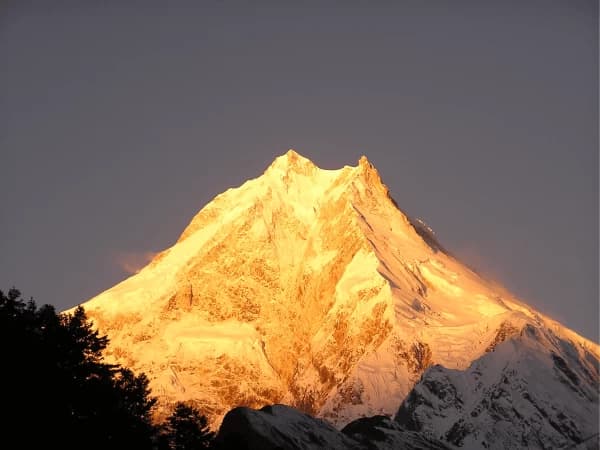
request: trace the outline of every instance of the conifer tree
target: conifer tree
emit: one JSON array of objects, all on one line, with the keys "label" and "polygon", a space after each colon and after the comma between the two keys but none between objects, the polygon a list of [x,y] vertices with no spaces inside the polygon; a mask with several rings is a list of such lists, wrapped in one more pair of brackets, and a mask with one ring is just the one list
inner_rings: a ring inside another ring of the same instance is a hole
[{"label": "conifer tree", "polygon": [[171,450],[184,450],[203,449],[210,448],[214,438],[214,434],[209,430],[207,419],[195,408],[182,402],[178,402],[175,407],[172,413],[167,419],[164,426],[164,435]]},{"label": "conifer tree", "polygon": [[53,307],[48,305],[38,308],[33,301],[24,302],[18,289],[10,289],[6,295],[0,290],[0,359],[3,365],[0,381],[3,410],[7,413],[2,423],[0,448],[27,448],[96,449],[123,448],[152,449],[156,428],[151,421],[151,412],[156,400],[151,397],[146,375],[136,375],[129,369],[104,362],[102,353],[108,343],[108,339],[95,330],[80,306],[71,314],[57,314]]}]

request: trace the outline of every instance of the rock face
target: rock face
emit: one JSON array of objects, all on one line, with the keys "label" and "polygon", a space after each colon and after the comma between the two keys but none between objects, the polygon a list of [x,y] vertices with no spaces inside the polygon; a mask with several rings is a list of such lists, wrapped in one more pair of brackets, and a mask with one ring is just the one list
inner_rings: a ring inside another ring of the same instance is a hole
[{"label": "rock face", "polygon": [[283,449],[288,450],[382,450],[389,449],[420,450],[424,449],[435,450],[446,450],[450,448],[438,441],[413,431],[406,430],[386,416],[378,416],[360,419],[349,424],[340,432],[325,422],[302,413],[295,409],[282,405],[273,405],[257,410],[241,407],[231,410],[224,418],[216,439],[217,448],[221,450],[279,450]]},{"label": "rock face", "polygon": [[255,410],[243,407],[236,408],[227,413],[223,421],[216,439],[217,448],[230,450],[254,449],[269,450],[292,449],[296,450],[345,449],[357,448],[358,442],[346,436],[330,425],[321,420],[316,419],[297,410],[283,405],[264,406],[261,410]]},{"label": "rock face", "polygon": [[339,432],[327,424],[288,407],[277,405],[257,411],[238,407],[226,415],[218,434],[218,442],[225,448],[272,449],[371,449],[375,450],[410,449],[486,449],[522,448],[535,449],[565,448],[598,449],[598,360],[585,349],[579,349],[550,330],[533,326],[525,320],[510,327],[501,326],[497,334],[504,339],[463,371],[449,369],[436,365],[427,369],[401,406],[393,420],[386,416],[360,418],[348,424]]},{"label": "rock face", "polygon": [[[275,449],[301,450],[314,448],[382,450],[405,449],[504,449],[508,448],[549,449],[571,448],[598,449],[598,361],[585,350],[581,351],[549,330],[533,326],[524,321],[521,328],[511,328],[512,335],[477,360],[465,371],[455,370],[436,365],[428,369],[403,402],[394,419],[384,416],[361,418],[349,423],[339,432],[324,422],[283,406],[266,407],[259,411],[238,407],[226,415],[218,434],[218,441],[224,448]],[[499,334],[506,334],[505,326],[499,329]],[[239,447],[239,443],[246,443],[246,447]]]},{"label": "rock face", "polygon": [[[583,338],[526,305],[495,284],[485,280],[445,252],[429,227],[399,210],[373,166],[363,156],[357,166],[325,171],[291,150],[274,161],[261,176],[216,197],[197,214],[175,244],[163,252],[137,274],[83,304],[87,312],[111,341],[107,356],[149,376],[153,391],[163,405],[179,400],[195,401],[217,427],[226,412],[239,405],[257,408],[274,403],[285,403],[340,427],[359,417],[394,414],[423,374],[432,364],[461,371],[486,354],[496,355],[504,341],[520,335],[526,327],[569,348],[569,356],[558,348],[545,347],[539,363],[549,363],[571,384],[570,370],[582,381],[586,375],[574,366],[579,361],[597,381],[598,345]],[[597,406],[597,391],[591,392],[580,382],[574,401]],[[410,415],[419,420],[427,414],[406,404]],[[527,370],[526,358],[516,370]],[[546,358],[552,350],[560,360]],[[426,419],[418,426],[427,431]],[[459,382],[450,376],[448,386]]]},{"label": "rock face", "polygon": [[438,438],[451,445],[472,449],[483,448],[573,448],[598,448],[598,359],[584,348],[578,348],[571,342],[559,337],[550,330],[525,323],[515,331],[515,336],[501,343],[476,361],[464,372],[437,366],[428,369],[400,407],[395,419],[403,428],[419,432],[424,436]]}]

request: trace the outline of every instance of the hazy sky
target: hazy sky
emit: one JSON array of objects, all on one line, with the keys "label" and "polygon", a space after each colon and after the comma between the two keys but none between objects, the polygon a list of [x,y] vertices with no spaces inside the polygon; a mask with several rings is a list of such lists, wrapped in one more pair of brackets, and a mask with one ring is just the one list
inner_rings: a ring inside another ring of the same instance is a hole
[{"label": "hazy sky", "polygon": [[261,174],[274,157],[292,147],[325,169],[355,164],[362,153],[371,160],[403,210],[427,221],[450,251],[502,283],[533,306],[598,342],[598,5],[596,1],[374,1],[370,2],[230,1],[168,2],[169,8],[141,1],[1,2],[0,17],[0,290],[15,286],[41,303],[54,303],[60,310],[83,301],[125,278],[146,253],[170,247],[195,213],[216,194]]}]

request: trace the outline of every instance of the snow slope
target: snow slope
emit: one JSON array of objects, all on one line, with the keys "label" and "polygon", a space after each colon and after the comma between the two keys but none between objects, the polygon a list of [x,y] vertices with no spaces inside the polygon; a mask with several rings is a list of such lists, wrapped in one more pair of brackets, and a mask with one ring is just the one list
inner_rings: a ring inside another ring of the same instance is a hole
[{"label": "snow slope", "polygon": [[230,408],[241,405],[255,408],[274,403],[285,403],[323,418],[340,427],[357,418],[382,414],[392,416],[426,369],[433,364],[464,371],[496,343],[510,337],[526,323],[539,330],[549,330],[578,351],[598,360],[599,347],[522,303],[500,287],[482,278],[445,252],[428,226],[404,214],[390,197],[375,168],[362,156],[357,166],[324,171],[292,150],[276,159],[261,176],[216,197],[196,215],[175,244],[164,251],[138,273],[83,304],[96,325],[111,338],[108,357],[147,374],[162,406],[178,400],[192,400],[210,416],[215,427]]},{"label": "snow slope", "polygon": [[376,450],[409,449],[517,449],[594,449],[598,448],[598,361],[584,349],[579,349],[547,329],[535,327],[526,321],[517,328],[500,327],[499,337],[490,350],[464,370],[447,369],[436,364],[427,370],[402,404],[394,420],[384,415],[357,419],[338,431],[322,421],[281,405],[268,406],[258,411],[246,408],[237,408],[225,415],[217,440],[227,448],[238,448],[239,443],[248,443],[246,448],[275,449],[371,449]]},{"label": "snow slope", "polygon": [[591,437],[590,448],[597,448],[599,415],[598,392],[598,359],[586,349],[576,346],[571,342],[559,337],[549,329],[526,323],[512,330],[513,337],[499,343],[489,352],[477,360],[464,372],[436,366],[429,369],[404,401],[397,414],[395,420],[407,429],[419,432],[426,436],[444,439],[447,443],[469,449],[491,448],[571,448]]}]

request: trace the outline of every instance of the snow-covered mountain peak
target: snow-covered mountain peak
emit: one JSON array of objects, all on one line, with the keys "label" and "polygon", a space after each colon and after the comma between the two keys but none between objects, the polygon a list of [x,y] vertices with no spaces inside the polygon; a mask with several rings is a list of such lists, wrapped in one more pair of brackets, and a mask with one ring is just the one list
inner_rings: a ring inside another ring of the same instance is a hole
[{"label": "snow-covered mountain peak", "polygon": [[267,170],[279,170],[285,172],[294,171],[308,174],[318,168],[311,160],[301,155],[291,148],[286,153],[275,158],[274,160]]},{"label": "snow-covered mountain peak", "polygon": [[378,188],[387,193],[387,191],[382,182],[379,173],[372,163],[368,160],[366,156],[361,156],[356,166],[345,166],[340,169],[324,169],[319,167],[309,159],[301,155],[291,148],[286,153],[275,158],[265,171],[266,178],[278,177],[289,187],[297,181],[296,177],[291,179],[290,174],[303,176],[312,178],[313,183],[321,186],[322,190],[326,190],[331,183],[341,184],[345,182],[347,186],[359,180],[369,188]]},{"label": "snow-covered mountain peak", "polygon": [[[386,197],[389,197],[389,191],[386,185],[382,181],[379,172],[371,162],[364,155],[359,158],[358,165],[354,170],[367,188],[379,191],[381,193]],[[392,201],[391,198],[387,198]]]},{"label": "snow-covered mountain peak", "polygon": [[375,167],[363,156],[356,165],[334,170],[323,170],[291,149],[268,166],[262,175],[215,197],[194,217],[174,246],[163,251],[143,270],[85,303],[87,313],[111,340],[108,356],[149,375],[152,388],[164,405],[177,400],[195,400],[216,424],[231,407],[241,405],[256,407],[283,402],[341,425],[364,415],[393,414],[424,371],[432,364],[462,370],[506,340],[520,333],[525,325],[549,330],[578,349],[580,358],[598,358],[598,346],[530,308],[500,287],[484,279],[445,252],[428,226],[403,214],[391,198]]},{"label": "snow-covered mountain peak", "polygon": [[551,329],[527,322],[520,330],[507,323],[498,332],[504,336],[465,370],[453,370],[439,365],[431,367],[423,376],[399,409],[395,419],[408,429],[433,437],[440,437],[450,444],[468,449],[483,448],[573,448],[589,439],[594,438],[589,447],[583,445],[576,448],[597,448],[598,412],[598,357],[586,348],[555,334]]},{"label": "snow-covered mountain peak", "polygon": [[381,180],[378,172],[374,165],[373,165],[364,154],[358,159],[358,164],[356,168],[363,174],[367,174],[368,176],[372,176],[374,180],[378,180],[379,183]]}]

